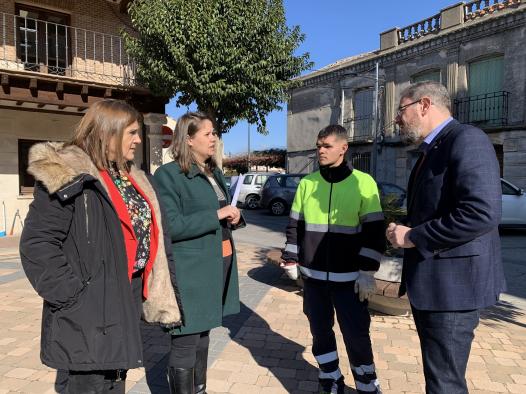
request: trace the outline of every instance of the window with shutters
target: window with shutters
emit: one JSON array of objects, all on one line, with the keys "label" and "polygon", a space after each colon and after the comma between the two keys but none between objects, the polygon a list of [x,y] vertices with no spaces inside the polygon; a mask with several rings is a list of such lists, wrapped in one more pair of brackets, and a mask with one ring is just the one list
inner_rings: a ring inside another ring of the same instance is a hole
[{"label": "window with shutters", "polygon": [[354,91],[352,99],[352,117],[344,120],[344,125],[349,131],[351,141],[366,141],[372,139],[373,135],[373,127],[374,89],[371,88]]},{"label": "window with shutters", "polygon": [[460,122],[473,124],[481,127],[488,126],[500,126],[507,125],[508,119],[508,107],[509,93],[503,89],[504,69],[504,60],[502,56],[496,56],[472,62],[468,66],[468,96],[454,100],[454,108],[455,116]]},{"label": "window with shutters", "polygon": [[67,31],[70,19],[69,15],[60,13],[23,4],[16,4],[17,52],[18,60],[24,64],[25,69],[34,71],[60,75],[65,75],[65,72],[71,61],[71,55],[70,50],[71,46]]},{"label": "window with shutters", "polygon": [[503,104],[503,57],[499,56],[474,62],[469,65],[468,84],[468,95],[472,98],[469,109],[470,113],[470,123],[491,122],[502,118]]}]

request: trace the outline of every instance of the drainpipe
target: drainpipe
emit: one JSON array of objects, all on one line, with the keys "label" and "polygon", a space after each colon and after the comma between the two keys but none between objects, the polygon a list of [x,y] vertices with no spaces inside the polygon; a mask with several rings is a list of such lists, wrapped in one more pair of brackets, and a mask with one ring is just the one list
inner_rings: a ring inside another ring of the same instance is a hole
[{"label": "drainpipe", "polygon": [[344,126],[344,114],[345,94],[345,90],[342,86],[341,93],[341,103],[340,107],[341,109],[341,114],[340,119],[341,117],[340,123],[343,128]]},{"label": "drainpipe", "polygon": [[375,84],[374,99],[373,116],[373,120],[372,129],[374,138],[373,141],[373,146],[372,159],[373,165],[372,174],[374,179],[376,179],[377,173],[377,156],[378,154],[377,149],[378,127],[378,105],[379,83],[379,64],[377,61],[375,69]]}]

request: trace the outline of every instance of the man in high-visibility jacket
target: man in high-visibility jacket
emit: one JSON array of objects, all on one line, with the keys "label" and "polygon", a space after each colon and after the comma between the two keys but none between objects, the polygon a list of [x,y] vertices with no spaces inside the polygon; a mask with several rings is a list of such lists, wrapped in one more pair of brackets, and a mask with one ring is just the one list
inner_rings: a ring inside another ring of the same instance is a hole
[{"label": "man in high-visibility jacket", "polygon": [[313,353],[319,365],[320,393],[344,394],[344,381],[340,370],[335,335],[333,329],[335,311],[343,336],[358,393],[381,393],[376,374],[369,332],[370,316],[367,307],[367,300],[376,290],[374,274],[378,269],[385,248],[384,219],[380,203],[377,185],[371,176],[353,168],[344,160],[348,147],[346,130],[340,125],[329,125],[318,133],[317,147],[320,170],[303,178],[299,184],[291,210],[287,232],[287,242],[282,257],[289,272],[297,265],[304,280],[304,312],[308,318],[313,339]]}]

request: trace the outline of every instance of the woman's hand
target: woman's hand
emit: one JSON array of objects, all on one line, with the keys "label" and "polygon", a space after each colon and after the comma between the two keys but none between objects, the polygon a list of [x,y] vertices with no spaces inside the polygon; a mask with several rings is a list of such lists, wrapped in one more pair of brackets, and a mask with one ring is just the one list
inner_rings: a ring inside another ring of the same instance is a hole
[{"label": "woman's hand", "polygon": [[228,205],[218,210],[217,211],[217,215],[219,220],[221,220],[225,219],[230,223],[234,225],[235,225],[239,222],[240,218],[240,212],[238,208],[230,205]]}]

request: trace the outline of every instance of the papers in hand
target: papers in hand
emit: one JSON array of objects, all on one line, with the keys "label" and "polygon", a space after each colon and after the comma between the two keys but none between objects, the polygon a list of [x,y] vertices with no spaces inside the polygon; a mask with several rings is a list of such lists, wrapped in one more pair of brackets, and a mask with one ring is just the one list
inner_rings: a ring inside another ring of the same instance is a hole
[{"label": "papers in hand", "polygon": [[244,180],[244,175],[241,175],[237,178],[234,191],[231,202],[230,206],[236,207],[239,196],[240,190]]}]

